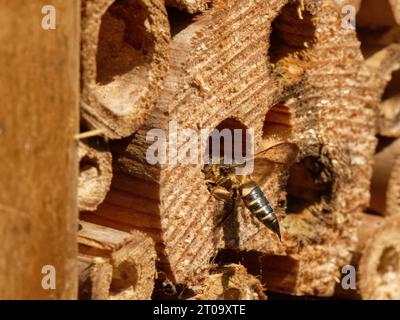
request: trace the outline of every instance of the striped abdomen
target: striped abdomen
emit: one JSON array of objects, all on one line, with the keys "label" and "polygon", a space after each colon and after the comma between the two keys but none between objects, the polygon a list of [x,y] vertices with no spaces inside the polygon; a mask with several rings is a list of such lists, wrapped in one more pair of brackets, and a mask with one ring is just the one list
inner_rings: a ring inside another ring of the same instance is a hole
[{"label": "striped abdomen", "polygon": [[264,194],[260,188],[252,181],[244,184],[240,187],[240,195],[249,211],[255,215],[263,224],[277,234],[281,238],[280,234],[280,230],[279,223],[275,214]]}]

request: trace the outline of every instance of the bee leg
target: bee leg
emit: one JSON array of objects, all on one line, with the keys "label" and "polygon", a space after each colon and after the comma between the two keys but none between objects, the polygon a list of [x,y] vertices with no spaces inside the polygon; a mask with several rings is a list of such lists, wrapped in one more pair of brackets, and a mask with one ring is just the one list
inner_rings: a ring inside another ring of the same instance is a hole
[{"label": "bee leg", "polygon": [[231,205],[230,209],[221,220],[218,224],[217,226],[219,226],[223,224],[229,216],[231,216],[236,210],[237,201],[237,197],[238,193],[236,188],[232,190],[231,199],[230,203]]},{"label": "bee leg", "polygon": [[217,185],[215,186],[211,186],[210,184],[209,189],[209,190],[212,196],[218,200],[227,203],[231,202],[232,197],[232,193],[223,187]]}]

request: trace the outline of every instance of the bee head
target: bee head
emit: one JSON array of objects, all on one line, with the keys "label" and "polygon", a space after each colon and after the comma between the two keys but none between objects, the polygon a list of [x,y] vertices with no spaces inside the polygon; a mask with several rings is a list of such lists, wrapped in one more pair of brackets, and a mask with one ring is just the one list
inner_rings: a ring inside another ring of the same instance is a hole
[{"label": "bee head", "polygon": [[231,167],[225,166],[220,166],[219,169],[221,175],[224,176],[228,176],[232,171]]},{"label": "bee head", "polygon": [[202,170],[201,170],[203,174],[207,174],[206,175],[212,171],[212,164],[205,164]]}]

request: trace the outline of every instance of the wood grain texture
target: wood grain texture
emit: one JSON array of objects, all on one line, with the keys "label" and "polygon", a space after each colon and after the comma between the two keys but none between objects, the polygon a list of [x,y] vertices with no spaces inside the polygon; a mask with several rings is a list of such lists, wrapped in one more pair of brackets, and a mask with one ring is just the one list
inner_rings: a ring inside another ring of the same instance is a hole
[{"label": "wood grain texture", "polygon": [[137,130],[153,107],[159,95],[159,91],[168,68],[168,45],[170,38],[169,29],[165,6],[162,0],[126,0],[122,1],[108,0],[82,0],[82,44],[81,48],[82,70],[82,100],[81,105],[82,117],[86,124],[92,128],[102,129],[107,137],[114,138],[126,137]]},{"label": "wood grain texture", "polygon": [[[208,272],[210,260],[222,247],[245,251],[251,250],[270,255],[288,255],[294,261],[292,275],[294,285],[285,287],[288,293],[332,296],[340,266],[350,261],[352,248],[356,245],[355,233],[357,216],[353,213],[367,207],[369,200],[369,183],[372,172],[372,159],[376,143],[373,101],[375,96],[370,93],[370,71],[365,65],[354,31],[343,29],[341,25],[342,14],[337,5],[333,5],[328,1],[305,1],[304,19],[299,19],[298,6],[282,0],[267,3],[256,1],[214,1],[211,9],[196,17],[172,16],[179,28],[172,25],[172,33],[170,69],[163,91],[154,111],[133,137],[111,143],[115,159],[116,175],[109,194],[96,214],[125,228],[140,229],[150,234],[157,243],[160,269],[166,272],[174,283],[195,284]],[[212,197],[207,190],[201,170],[203,164],[174,164],[150,165],[146,160],[146,151],[149,144],[145,137],[149,129],[160,128],[168,132],[169,120],[176,120],[181,128],[202,129],[210,131],[215,128],[250,128],[254,130],[256,151],[283,139],[294,141],[301,149],[299,163],[288,170],[278,168],[267,176],[261,187],[277,214],[283,228],[283,243],[279,242],[273,234],[254,219],[243,205],[239,206],[238,213],[229,218],[222,227],[217,225],[224,212],[223,205]]]},{"label": "wood grain texture", "polygon": [[148,236],[138,231],[129,233],[92,223],[80,221],[81,229],[78,236],[80,258],[80,262],[85,262],[83,258],[91,258],[84,268],[80,268],[80,296],[89,299],[130,300],[137,300],[150,299],[153,291],[156,272],[155,266],[156,254],[153,240]]},{"label": "wood grain texture", "polygon": [[[0,299],[73,299],[77,298],[76,241],[77,219],[77,146],[74,136],[78,131],[79,67],[79,19],[80,0],[29,1],[19,0],[12,1],[0,0],[0,40],[2,44],[0,51],[0,93],[2,100],[0,111],[0,253],[2,257],[0,264]],[[43,30],[41,23],[44,16],[41,12],[43,5],[55,5],[57,18],[56,30]],[[53,265],[56,270],[56,290],[44,290],[41,285],[43,275],[41,271],[44,265]]]}]

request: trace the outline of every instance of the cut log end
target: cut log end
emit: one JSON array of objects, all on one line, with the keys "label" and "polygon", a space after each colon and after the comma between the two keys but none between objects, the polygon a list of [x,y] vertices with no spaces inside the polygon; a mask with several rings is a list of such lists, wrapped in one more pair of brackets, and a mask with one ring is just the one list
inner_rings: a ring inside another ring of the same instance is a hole
[{"label": "cut log end", "polygon": [[78,238],[80,255],[90,257],[92,260],[90,265],[81,269],[81,278],[91,280],[81,281],[81,296],[91,299],[126,300],[137,300],[150,299],[154,288],[154,281],[156,273],[155,265],[156,255],[153,240],[139,231],[135,231],[131,233],[124,232],[90,223],[81,221],[82,228]]},{"label": "cut log end", "polygon": [[400,299],[400,217],[389,217],[384,223],[369,240],[364,249],[362,255],[360,262],[360,270],[359,275],[360,291],[363,298],[368,300],[377,299]]},{"label": "cut log end", "polygon": [[80,165],[80,169],[78,183],[78,206],[80,211],[92,211],[96,210],[99,204],[102,203],[106,195],[110,188],[112,177],[112,155],[105,147],[99,144],[92,144],[84,142],[79,142],[78,151],[78,156]]},{"label": "cut log end", "polygon": [[108,299],[109,295],[109,290],[112,277],[112,266],[108,263],[106,259],[84,255],[79,255],[78,258],[79,280],[79,294],[78,298],[81,300],[104,300]]}]

